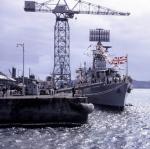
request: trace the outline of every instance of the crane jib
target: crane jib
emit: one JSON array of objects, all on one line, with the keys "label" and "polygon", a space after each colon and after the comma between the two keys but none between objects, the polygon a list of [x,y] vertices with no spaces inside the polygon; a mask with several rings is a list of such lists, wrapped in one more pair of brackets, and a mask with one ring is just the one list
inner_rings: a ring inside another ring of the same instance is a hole
[{"label": "crane jib", "polygon": [[[39,3],[32,1],[25,1],[25,6],[24,10],[26,11],[33,12],[37,11],[42,12],[47,12],[56,14],[58,13],[62,14],[66,14],[68,17],[69,18],[73,18],[74,14],[84,14],[101,15],[111,15],[124,16],[128,16],[131,14],[127,12],[122,12],[110,9],[99,5],[95,5],[91,3],[87,3],[83,1],[80,0],[73,8],[74,9],[69,9],[69,8],[67,4],[68,3],[62,4],[57,3],[56,5],[51,5],[50,2],[44,3]],[[54,6],[54,8],[51,7]]]}]

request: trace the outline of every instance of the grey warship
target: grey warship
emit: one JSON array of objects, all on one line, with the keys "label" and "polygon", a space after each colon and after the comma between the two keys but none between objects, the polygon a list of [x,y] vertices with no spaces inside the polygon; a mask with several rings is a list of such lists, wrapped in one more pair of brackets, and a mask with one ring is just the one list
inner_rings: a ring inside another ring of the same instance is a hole
[{"label": "grey warship", "polygon": [[[108,46],[104,46],[101,42],[107,42],[109,41],[110,31],[101,29],[98,29],[94,30],[90,30],[90,41],[97,41],[97,45],[96,45],[95,49],[91,50],[93,51],[92,57],[93,57],[92,63],[93,61],[92,67],[91,67],[87,69],[85,64],[83,68],[81,67],[77,70],[76,71],[77,75],[76,84],[75,86],[76,90],[81,92],[84,96],[88,97],[88,102],[92,103],[95,105],[102,105],[106,106],[117,107],[121,109],[124,109],[126,96],[131,91],[132,87],[132,81],[131,77],[128,76],[128,74],[124,75],[121,75],[118,70],[117,70],[112,67],[113,68],[108,68],[107,65],[108,61],[107,57],[108,49],[112,47]],[[124,59],[126,57],[121,57],[120,62],[126,62],[128,58]],[[114,63],[115,65],[115,60]]]}]

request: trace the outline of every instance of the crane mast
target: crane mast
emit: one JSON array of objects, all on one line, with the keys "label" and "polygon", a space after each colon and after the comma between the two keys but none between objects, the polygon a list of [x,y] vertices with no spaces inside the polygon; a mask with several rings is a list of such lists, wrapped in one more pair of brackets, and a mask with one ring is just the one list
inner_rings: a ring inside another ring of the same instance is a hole
[{"label": "crane mast", "polygon": [[72,9],[70,9],[66,1],[67,0],[58,0],[57,4],[52,3],[53,1],[54,0],[50,0],[43,3],[39,3],[32,1],[25,1],[25,6],[24,10],[28,12],[42,12],[51,13],[55,14],[56,18],[56,20],[54,28],[54,62],[53,73],[54,85],[55,85],[60,81],[66,83],[69,87],[71,79],[70,60],[70,29],[69,25],[68,20],[73,18],[75,14],[81,14],[100,15],[109,15],[126,16],[130,15],[130,13],[126,13],[114,10],[98,5],[97,5],[80,0],[77,0],[76,4],[74,5]]},{"label": "crane mast", "polygon": [[[55,84],[59,81],[63,82],[64,83],[69,84],[71,83],[71,79],[70,62],[70,30],[68,20],[68,16],[64,13],[57,13],[57,12],[55,13],[56,17],[56,21],[54,29],[54,63],[53,74],[54,84]],[[64,5],[60,6],[58,6],[54,9],[58,9],[57,11],[65,9],[66,6]]]}]

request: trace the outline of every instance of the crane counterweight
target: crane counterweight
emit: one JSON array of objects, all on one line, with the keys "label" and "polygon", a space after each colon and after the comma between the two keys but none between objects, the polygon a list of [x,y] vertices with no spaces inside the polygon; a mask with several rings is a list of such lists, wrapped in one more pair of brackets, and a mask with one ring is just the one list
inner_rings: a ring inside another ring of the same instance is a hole
[{"label": "crane counterweight", "polygon": [[33,1],[25,1],[25,6],[24,10],[26,11],[35,12],[35,2]]}]

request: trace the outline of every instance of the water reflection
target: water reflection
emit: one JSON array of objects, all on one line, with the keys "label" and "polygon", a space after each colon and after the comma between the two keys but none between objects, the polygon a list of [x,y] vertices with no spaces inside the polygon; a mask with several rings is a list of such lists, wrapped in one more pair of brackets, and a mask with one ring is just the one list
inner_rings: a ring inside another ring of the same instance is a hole
[{"label": "water reflection", "polygon": [[[150,147],[150,102],[150,98],[149,91],[142,90],[138,92],[138,90],[133,92],[132,96],[129,96],[127,102],[133,104],[133,106],[127,106],[123,112],[118,112],[110,110],[99,109],[95,109],[93,113],[89,115],[89,119],[88,124],[82,125],[81,127],[67,128],[61,128],[63,127],[55,128],[49,128],[51,127],[35,129],[17,128],[0,129],[0,149],[71,149],[78,149],[76,148],[83,149],[123,149],[137,149],[142,148],[149,149]],[[144,102],[146,104],[140,104]]]}]

